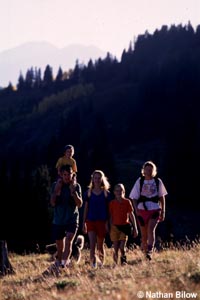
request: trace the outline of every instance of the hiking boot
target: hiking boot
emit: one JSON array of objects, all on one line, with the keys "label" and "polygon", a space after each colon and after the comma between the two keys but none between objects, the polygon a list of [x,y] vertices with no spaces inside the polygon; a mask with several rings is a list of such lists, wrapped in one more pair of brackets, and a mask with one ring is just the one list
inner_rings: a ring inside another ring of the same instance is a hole
[{"label": "hiking boot", "polygon": [[103,263],[101,261],[97,263],[98,268],[103,268]]},{"label": "hiking boot", "polygon": [[91,268],[96,269],[97,269],[97,264],[95,263],[91,263]]},{"label": "hiking boot", "polygon": [[146,257],[148,260],[152,260],[153,247],[150,245],[148,245],[148,249],[146,253]]},{"label": "hiking boot", "polygon": [[57,259],[54,264],[57,268],[61,267],[61,261],[60,263]]},{"label": "hiking boot", "polygon": [[97,267],[97,260],[96,255],[91,263],[91,267],[94,269],[98,268]]},{"label": "hiking boot", "polygon": [[66,260],[62,260],[61,265],[62,268],[65,268],[66,262]]},{"label": "hiking boot", "polygon": [[126,255],[122,255],[124,256],[121,256],[120,261],[121,259],[121,265],[126,265],[127,264],[127,260]]},{"label": "hiking boot", "polygon": [[152,260],[152,251],[147,251],[146,256],[146,257],[149,261]]},{"label": "hiking boot", "polygon": [[72,262],[68,259],[69,260],[62,260],[61,266],[62,268],[69,267],[71,263]]}]

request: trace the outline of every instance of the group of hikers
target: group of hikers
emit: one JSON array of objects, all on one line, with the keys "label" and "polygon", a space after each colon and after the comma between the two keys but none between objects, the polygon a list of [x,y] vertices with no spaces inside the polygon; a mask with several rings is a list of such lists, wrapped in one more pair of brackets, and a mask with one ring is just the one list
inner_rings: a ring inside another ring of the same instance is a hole
[{"label": "group of hikers", "polygon": [[[54,210],[52,226],[52,237],[56,244],[57,252],[55,264],[58,267],[66,267],[70,265],[70,260],[73,242],[77,234],[79,228],[81,228],[83,234],[88,236],[90,253],[90,263],[92,268],[99,266],[103,266],[105,259],[105,242],[106,234],[109,234],[113,249],[113,262],[117,265],[120,257],[120,264],[127,264],[126,251],[126,245],[130,233],[135,239],[138,235],[138,225],[141,236],[141,249],[144,253],[147,259],[151,260],[154,249],[155,241],[155,231],[159,222],[164,220],[165,216],[165,197],[167,193],[166,189],[161,179],[157,177],[157,166],[151,161],[145,162],[141,170],[141,174],[134,184],[128,199],[125,195],[126,191],[123,183],[117,183],[113,189],[113,194],[110,190],[110,183],[102,170],[95,170],[92,174],[87,190],[82,194],[82,190],[80,185],[77,181],[77,165],[74,157],[74,147],[71,145],[66,145],[64,151],[64,155],[58,159],[56,166],[58,174],[57,180],[53,183],[52,188],[50,202]],[[79,224],[79,210],[83,205],[83,216],[82,224]]]}]

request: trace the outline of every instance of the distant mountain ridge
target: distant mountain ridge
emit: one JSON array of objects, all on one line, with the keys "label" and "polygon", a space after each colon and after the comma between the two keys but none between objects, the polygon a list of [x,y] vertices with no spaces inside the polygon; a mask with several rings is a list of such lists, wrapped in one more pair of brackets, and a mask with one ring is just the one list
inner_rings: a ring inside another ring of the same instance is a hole
[{"label": "distant mountain ridge", "polygon": [[99,58],[103,58],[106,56],[106,52],[94,46],[85,46],[78,44],[73,44],[63,48],[58,48],[50,43],[46,42],[29,42],[8,50],[6,50],[0,53],[0,87],[6,87],[10,82],[15,86],[17,82],[21,71],[25,78],[26,71],[32,67],[39,69],[43,72],[48,63],[53,69],[53,74],[55,77],[60,66],[64,72],[72,68],[74,68],[76,60],[80,63],[88,64],[87,63],[90,59],[95,60]]}]

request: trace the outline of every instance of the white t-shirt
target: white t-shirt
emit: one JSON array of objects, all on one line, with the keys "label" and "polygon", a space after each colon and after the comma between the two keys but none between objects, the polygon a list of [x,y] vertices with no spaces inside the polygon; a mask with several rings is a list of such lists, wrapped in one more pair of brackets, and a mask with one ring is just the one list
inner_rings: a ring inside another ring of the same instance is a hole
[{"label": "white t-shirt", "polygon": [[[165,187],[161,179],[159,178],[158,177],[159,183],[159,188],[157,192],[157,189],[155,179],[148,180],[144,180],[141,192],[141,195],[140,192],[140,178],[138,178],[135,183],[131,191],[129,197],[132,199],[136,199],[137,201],[140,197],[140,195],[144,196],[148,198],[151,198],[156,196],[161,197],[167,195],[167,192]],[[148,210],[158,209],[160,208],[159,203],[156,203],[150,200],[149,201],[145,201],[145,204]],[[138,209],[145,209],[143,204],[141,201],[138,205]]]}]

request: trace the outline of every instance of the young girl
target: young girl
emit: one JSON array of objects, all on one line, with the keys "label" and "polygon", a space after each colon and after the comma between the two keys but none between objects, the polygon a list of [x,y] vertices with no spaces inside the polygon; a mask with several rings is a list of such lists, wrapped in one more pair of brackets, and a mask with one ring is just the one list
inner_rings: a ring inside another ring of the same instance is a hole
[{"label": "young girl", "polygon": [[134,237],[137,237],[138,233],[136,221],[133,212],[133,208],[132,204],[130,200],[125,198],[125,188],[123,184],[120,183],[114,186],[114,193],[115,199],[110,202],[109,205],[110,220],[111,222],[110,237],[114,247],[113,259],[116,264],[118,264],[118,253],[120,249],[121,255],[121,264],[126,264],[126,254],[125,256],[126,248],[126,243],[128,239],[128,235],[131,234],[131,230],[130,223],[131,222],[134,228]]},{"label": "young girl", "polygon": [[[165,196],[167,193],[165,186],[160,178],[154,178],[157,174],[157,169],[155,164],[151,161],[146,161],[141,169],[142,177],[138,178],[133,187],[130,193],[129,197],[132,199],[139,224],[141,235],[141,247],[144,252],[149,260],[151,260],[155,242],[155,231],[159,221],[163,221],[165,217]],[[158,181],[158,184],[155,183]]]},{"label": "young girl", "polygon": [[[96,268],[97,266],[98,261],[100,265],[104,265],[105,252],[104,245],[105,237],[107,232],[108,214],[108,205],[110,198],[110,194],[109,190],[110,185],[104,173],[100,170],[95,170],[91,176],[91,180],[84,198],[85,202],[83,217],[83,233],[88,233],[89,240],[90,246],[90,258],[91,266]],[[96,254],[96,245],[98,252],[98,257]]]}]

